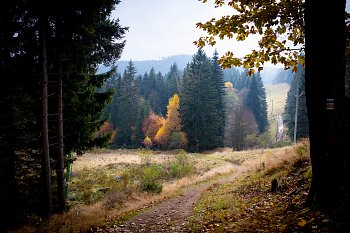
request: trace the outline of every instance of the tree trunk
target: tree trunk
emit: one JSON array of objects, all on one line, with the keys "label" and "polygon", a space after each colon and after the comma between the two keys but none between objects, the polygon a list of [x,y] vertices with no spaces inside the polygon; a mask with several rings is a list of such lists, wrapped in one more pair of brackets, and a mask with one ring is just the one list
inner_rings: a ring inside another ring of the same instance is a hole
[{"label": "tree trunk", "polygon": [[344,117],[345,77],[345,1],[334,1],[328,4],[314,0],[306,0],[305,17],[305,90],[309,123],[310,152],[312,167],[313,178],[309,195],[310,200],[329,206],[335,205],[337,200],[344,201],[337,198],[344,196],[348,192],[349,186],[349,146],[345,146],[345,123],[350,120]]},{"label": "tree trunk", "polygon": [[62,82],[63,75],[62,64],[60,63],[58,79],[57,86],[57,131],[58,145],[57,166],[56,170],[57,178],[57,189],[58,207],[58,211],[62,214],[65,210],[65,188],[64,165],[64,143],[63,138],[64,140],[63,127],[63,91]]},{"label": "tree trunk", "polygon": [[44,198],[45,208],[44,212],[45,216],[49,217],[52,212],[52,201],[51,178],[50,160],[49,151],[49,146],[48,123],[48,79],[47,56],[47,18],[43,16],[40,20],[40,27],[42,47],[42,69],[41,92],[41,100],[42,114],[41,118],[42,130],[42,155],[41,160],[42,178],[44,185]]},{"label": "tree trunk", "polygon": [[0,190],[2,190],[0,193],[0,232],[4,231],[8,227],[14,225],[18,218],[16,197],[17,191],[15,176],[16,171],[15,166],[16,156],[15,151],[16,135],[13,108],[14,110],[13,96],[16,90],[14,80],[12,77],[11,55],[9,41],[10,43],[11,33],[8,27],[10,24],[10,16],[7,10],[1,11],[0,28],[0,74],[3,80],[0,89],[0,107],[1,111],[0,132]]}]

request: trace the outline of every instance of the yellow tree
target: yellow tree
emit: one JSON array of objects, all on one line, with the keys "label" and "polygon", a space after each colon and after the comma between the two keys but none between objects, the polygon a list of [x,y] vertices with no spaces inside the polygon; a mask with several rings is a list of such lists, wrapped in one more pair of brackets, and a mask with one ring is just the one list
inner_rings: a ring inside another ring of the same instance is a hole
[{"label": "yellow tree", "polygon": [[167,108],[167,117],[164,124],[158,131],[155,137],[155,139],[156,143],[164,147],[167,147],[171,141],[173,137],[173,136],[178,134],[182,136],[180,137],[179,138],[180,142],[175,144],[178,144],[182,146],[185,144],[186,137],[180,132],[181,130],[181,126],[179,112],[179,101],[180,101],[179,97],[176,93],[172,98],[169,99],[169,102]]}]

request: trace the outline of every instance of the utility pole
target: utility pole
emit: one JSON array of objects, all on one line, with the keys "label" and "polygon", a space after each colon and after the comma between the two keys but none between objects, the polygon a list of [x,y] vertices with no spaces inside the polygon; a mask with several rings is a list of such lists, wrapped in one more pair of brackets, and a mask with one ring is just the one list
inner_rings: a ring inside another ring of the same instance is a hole
[{"label": "utility pole", "polygon": [[300,90],[299,81],[299,77],[297,77],[296,93],[294,95],[296,99],[295,110],[295,115],[294,120],[295,118],[294,131],[294,141],[293,139],[294,144],[295,144],[297,140],[296,141],[297,131],[298,117],[298,113],[299,99],[303,94],[304,96],[304,91],[302,91],[299,95],[299,88]]}]

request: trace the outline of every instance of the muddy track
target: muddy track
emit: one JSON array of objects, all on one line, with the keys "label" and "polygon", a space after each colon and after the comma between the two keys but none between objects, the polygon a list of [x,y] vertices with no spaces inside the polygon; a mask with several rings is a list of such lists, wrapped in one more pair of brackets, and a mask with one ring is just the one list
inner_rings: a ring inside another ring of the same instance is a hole
[{"label": "muddy track", "polygon": [[206,183],[201,184],[190,188],[185,189],[181,195],[175,197],[162,202],[143,212],[114,228],[105,229],[105,232],[171,232],[191,232],[187,227],[188,219],[192,216],[192,210],[195,204],[199,199],[202,193],[208,189],[211,186],[215,184],[220,184],[232,181],[249,169],[244,169],[243,166],[236,166],[235,172],[228,176]]}]

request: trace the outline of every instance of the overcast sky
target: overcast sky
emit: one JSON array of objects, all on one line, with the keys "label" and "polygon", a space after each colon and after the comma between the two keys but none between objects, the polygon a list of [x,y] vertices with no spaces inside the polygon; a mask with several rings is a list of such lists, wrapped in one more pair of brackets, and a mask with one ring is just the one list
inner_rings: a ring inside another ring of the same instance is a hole
[{"label": "overcast sky", "polygon": [[[197,51],[197,47],[192,42],[196,40],[205,33],[195,27],[197,22],[204,22],[214,17],[217,18],[222,15],[232,14],[232,9],[228,8],[214,8],[213,0],[210,0],[205,4],[196,0],[123,0],[117,5],[113,16],[120,19],[120,25],[129,27],[129,31],[125,34],[126,44],[120,60],[143,60],[160,59],[168,56],[182,54],[193,54]],[[233,40],[229,41],[219,42],[214,48],[206,45],[205,50],[210,57],[216,48],[221,56],[228,49],[232,51],[239,57],[249,52],[257,46],[257,41],[256,37],[239,43]]]},{"label": "overcast sky", "polygon": [[[205,33],[195,27],[197,22],[204,22],[218,16],[229,14],[233,11],[228,8],[214,8],[213,1],[209,1],[205,4],[195,0],[123,0],[118,4],[114,13],[114,17],[119,18],[121,26],[128,26],[129,30],[126,34],[125,38],[127,42],[122,55],[121,60],[141,60],[160,59],[168,56],[182,54],[194,54],[198,48],[192,43]],[[243,44],[238,44],[231,41],[222,42],[214,47],[207,46],[205,50],[208,56],[211,56],[216,47],[220,54],[232,47],[239,57],[244,54],[250,49],[254,48],[253,38],[251,40]]]}]

